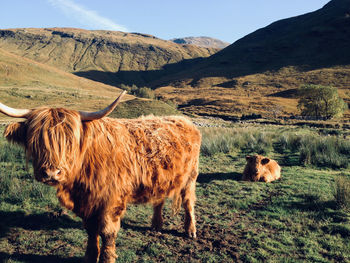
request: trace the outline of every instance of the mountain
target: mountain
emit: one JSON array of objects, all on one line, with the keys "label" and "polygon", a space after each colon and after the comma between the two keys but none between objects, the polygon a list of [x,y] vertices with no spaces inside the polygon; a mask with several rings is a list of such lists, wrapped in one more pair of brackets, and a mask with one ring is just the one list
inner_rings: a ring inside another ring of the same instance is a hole
[{"label": "mountain", "polygon": [[[350,0],[332,0],[322,8],[313,12],[275,22],[246,36],[210,57],[187,61],[184,70],[165,72],[164,76],[153,81],[152,85],[158,87],[158,93],[165,98],[174,100],[190,112],[212,115],[236,115],[254,112],[269,114],[268,111],[273,107],[282,107],[285,114],[297,113],[295,97],[296,88],[307,83],[336,86],[344,99],[350,104]],[[189,94],[192,90],[192,95],[184,95],[180,98],[174,97],[174,88],[170,87],[181,88],[182,94]],[[198,99],[203,99],[201,103],[197,103]]]},{"label": "mountain", "polygon": [[162,40],[150,35],[137,33],[127,33],[115,31],[93,31],[69,28],[45,28],[41,29],[29,28],[15,29],[0,30],[0,48],[10,51],[12,53],[70,72],[99,81],[117,85],[121,83],[111,73],[107,79],[100,79],[106,76],[100,76],[99,72],[110,73],[128,71],[146,71],[159,70],[164,64],[175,63],[187,59],[202,57],[206,57],[215,53],[219,49],[197,47],[192,45],[179,45],[169,41]]},{"label": "mountain", "polygon": [[193,63],[192,67],[187,69],[184,78],[191,77],[195,78],[213,76],[236,77],[269,71],[276,71],[284,67],[288,67],[293,66],[302,71],[350,64],[350,20],[350,0],[333,0],[317,11],[275,22],[268,26],[260,29],[240,39],[224,49],[209,57]]},{"label": "mountain", "polygon": [[171,41],[178,44],[189,44],[197,46],[209,48],[213,48],[222,49],[230,45],[230,43],[225,42],[218,39],[213,38],[209,37],[203,37],[205,36],[201,37],[190,37],[178,38],[170,39],[170,41]]},{"label": "mountain", "polygon": [[220,65],[220,73],[224,67],[227,73],[234,76],[238,75],[254,73],[269,70],[277,70],[283,67],[290,66],[295,66],[303,70],[322,68],[350,64],[350,0],[333,0],[317,11],[303,15],[278,21],[264,28],[258,30],[244,37],[212,57],[208,60],[209,66],[213,65],[217,66]]}]

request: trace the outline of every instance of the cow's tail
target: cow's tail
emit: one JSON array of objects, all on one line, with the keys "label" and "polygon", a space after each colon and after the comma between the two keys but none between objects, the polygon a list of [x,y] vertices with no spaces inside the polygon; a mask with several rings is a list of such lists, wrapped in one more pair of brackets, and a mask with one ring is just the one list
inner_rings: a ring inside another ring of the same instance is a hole
[{"label": "cow's tail", "polygon": [[172,206],[172,215],[174,216],[178,214],[180,210],[182,202],[182,198],[181,191],[179,191],[175,193],[173,197]]}]

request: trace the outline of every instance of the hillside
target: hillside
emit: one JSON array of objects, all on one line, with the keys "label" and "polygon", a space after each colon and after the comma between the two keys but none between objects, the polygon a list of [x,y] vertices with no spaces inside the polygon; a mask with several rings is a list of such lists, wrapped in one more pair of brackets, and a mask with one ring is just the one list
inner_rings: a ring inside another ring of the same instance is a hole
[{"label": "hillside", "polygon": [[[211,57],[208,61],[210,67],[221,65],[218,71],[222,74],[227,74],[232,76],[243,75],[271,70],[277,70],[283,67],[290,66],[295,66],[302,70],[306,70],[330,67],[350,64],[350,21],[350,0],[333,0],[322,8],[314,12],[299,16],[278,21],[264,28],[258,30],[237,41],[221,52]],[[223,67],[231,70],[222,71]]]},{"label": "hillside", "polygon": [[[73,109],[86,110],[96,110],[105,107],[117,97],[121,91],[120,89],[80,77],[74,75],[55,68],[8,52],[0,48],[0,101],[10,106],[14,107],[29,108],[41,106],[66,107]],[[135,117],[142,114],[151,113],[163,115],[166,114],[176,114],[175,109],[162,102],[136,98],[128,94],[119,108],[111,115],[119,117]],[[10,120],[0,113],[0,121]]]},{"label": "hillside", "polygon": [[62,70],[110,84],[117,85],[127,79],[110,75],[106,78],[97,73],[102,72],[110,73],[128,71],[146,71],[157,70],[166,64],[178,62],[182,60],[200,57],[206,57],[218,51],[218,49],[208,48],[203,48],[191,45],[181,45],[168,41],[162,40],[150,35],[135,33],[127,33],[115,31],[93,31],[69,28],[46,28],[40,29],[26,28],[24,29],[14,29],[0,30],[0,48],[7,50],[15,54],[49,65],[54,66]]},{"label": "hillside", "polygon": [[[205,115],[239,115],[245,113],[262,113],[268,115],[272,107],[283,108],[283,112],[288,115],[297,113],[295,97],[295,90],[301,85],[308,83],[337,86],[340,90],[341,96],[350,104],[350,0],[332,0],[322,8],[314,12],[278,21],[264,28],[257,30],[208,58],[197,59],[195,62],[187,61],[185,70],[172,72],[152,82],[155,87],[160,87],[157,92],[166,98],[174,100],[188,110]],[[186,96],[177,97],[174,91],[179,89]],[[202,103],[198,103],[197,99],[202,99]],[[293,96],[285,96],[289,93]]]},{"label": "hillside", "polygon": [[225,42],[218,39],[213,38],[209,37],[203,37],[187,37],[170,39],[170,41],[171,41],[178,44],[189,44],[198,46],[202,47],[213,48],[222,49],[230,45],[230,43]]}]

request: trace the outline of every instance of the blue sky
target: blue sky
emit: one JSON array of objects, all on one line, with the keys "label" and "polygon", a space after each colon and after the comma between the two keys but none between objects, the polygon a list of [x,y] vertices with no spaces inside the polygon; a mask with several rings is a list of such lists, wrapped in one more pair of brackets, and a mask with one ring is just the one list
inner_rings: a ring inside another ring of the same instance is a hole
[{"label": "blue sky", "polygon": [[210,36],[231,43],[248,34],[277,20],[299,15],[319,9],[330,0],[214,0],[94,0],[5,0],[1,2],[0,23],[0,29],[27,27],[71,27],[89,29],[97,29],[118,30],[128,32],[136,32],[150,34],[163,39],[191,36]]}]

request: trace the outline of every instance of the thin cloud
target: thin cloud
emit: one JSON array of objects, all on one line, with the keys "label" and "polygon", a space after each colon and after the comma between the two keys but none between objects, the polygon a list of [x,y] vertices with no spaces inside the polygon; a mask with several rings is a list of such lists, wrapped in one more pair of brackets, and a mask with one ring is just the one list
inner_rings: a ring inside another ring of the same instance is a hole
[{"label": "thin cloud", "polygon": [[93,29],[100,29],[109,30],[122,31],[127,32],[128,30],[127,28],[121,25],[116,24],[111,20],[107,18],[101,16],[96,12],[92,10],[89,10],[71,0],[46,0],[53,6],[60,9],[66,16],[72,17],[76,20],[81,24],[89,27]]}]

